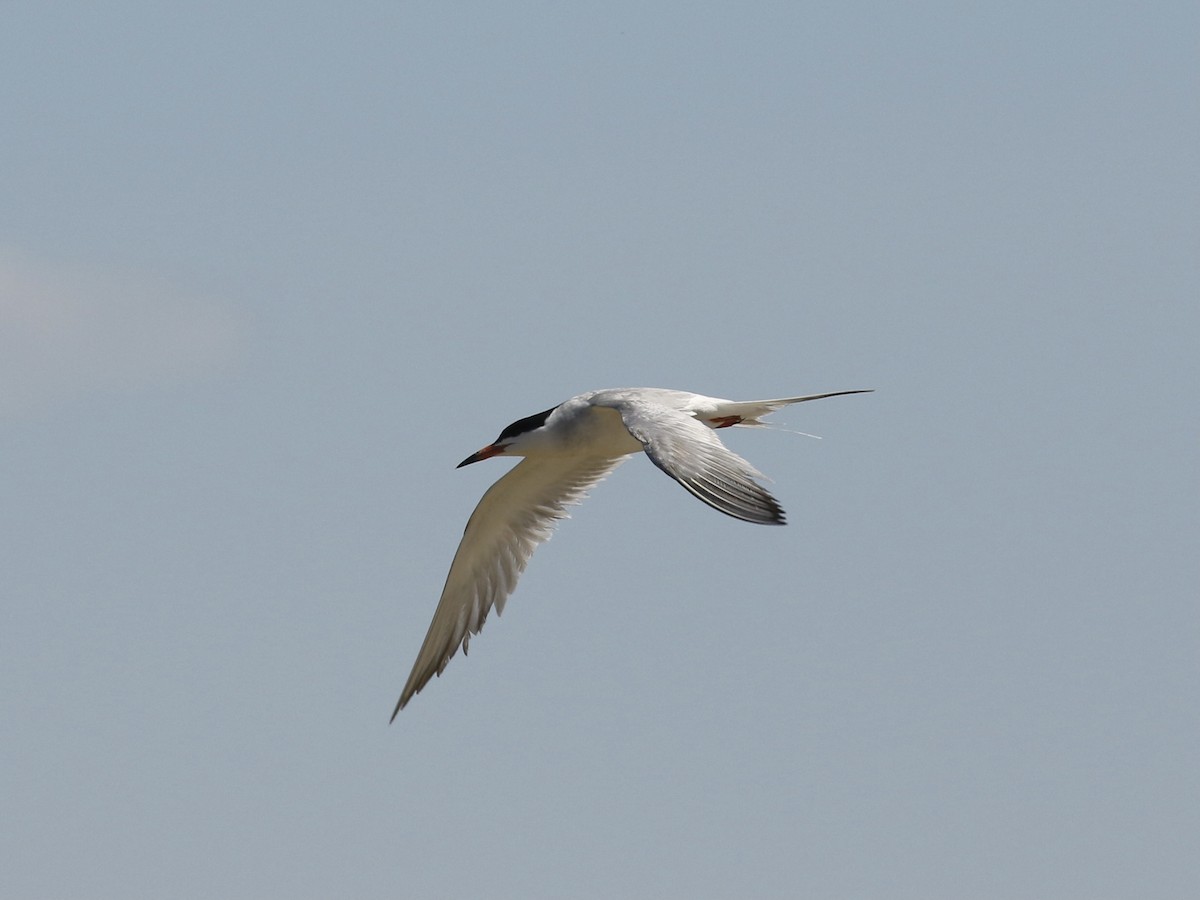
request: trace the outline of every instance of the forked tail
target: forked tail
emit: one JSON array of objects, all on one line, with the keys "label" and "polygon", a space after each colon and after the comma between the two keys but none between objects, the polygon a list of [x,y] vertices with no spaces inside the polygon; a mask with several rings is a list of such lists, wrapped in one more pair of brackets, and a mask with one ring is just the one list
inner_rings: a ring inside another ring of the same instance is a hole
[{"label": "forked tail", "polygon": [[802,402],[852,394],[873,392],[873,389],[859,389],[816,394],[796,397],[727,403],[724,409],[730,412],[729,418],[738,417],[739,421],[728,423],[732,425],[757,426],[764,426],[768,423],[761,422],[761,418],[783,407]]}]

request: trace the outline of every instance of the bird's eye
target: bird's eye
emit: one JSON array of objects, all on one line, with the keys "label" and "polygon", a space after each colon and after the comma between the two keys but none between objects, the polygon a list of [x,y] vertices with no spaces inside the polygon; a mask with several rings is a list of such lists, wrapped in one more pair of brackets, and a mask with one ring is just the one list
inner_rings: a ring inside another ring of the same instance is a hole
[{"label": "bird's eye", "polygon": [[496,442],[499,443],[535,429],[541,427],[549,416],[557,407],[557,405],[544,411],[518,420],[507,426],[500,434]]}]

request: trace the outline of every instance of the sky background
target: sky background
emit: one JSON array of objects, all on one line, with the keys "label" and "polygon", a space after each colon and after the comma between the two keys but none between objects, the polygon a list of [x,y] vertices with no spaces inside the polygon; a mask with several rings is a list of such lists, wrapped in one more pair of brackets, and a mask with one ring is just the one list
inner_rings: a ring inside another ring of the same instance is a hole
[{"label": "sky background", "polygon": [[[1200,385],[1200,127],[1195,3],[352,3],[4,3],[0,33],[0,616],[0,895],[17,898],[998,898],[1189,898],[1200,896],[1200,587],[1196,392]],[[512,421],[591,388],[657,385],[741,400],[862,387],[877,393],[796,406],[775,418],[822,441],[778,431],[724,431],[727,443],[772,477],[790,527],[756,528],[708,510],[641,458],[619,469],[538,553],[504,613],[388,726],[469,512],[508,462],[453,468]]]}]

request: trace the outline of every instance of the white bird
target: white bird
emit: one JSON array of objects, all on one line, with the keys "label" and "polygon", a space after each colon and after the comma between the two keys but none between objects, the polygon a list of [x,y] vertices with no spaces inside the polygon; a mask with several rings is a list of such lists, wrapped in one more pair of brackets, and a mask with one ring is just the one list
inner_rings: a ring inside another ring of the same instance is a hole
[{"label": "white bird", "polygon": [[558,520],[567,518],[566,508],[583,500],[589,490],[632,454],[643,450],[653,463],[703,502],[732,517],[759,524],[785,525],[784,513],[775,498],[754,480],[765,477],[721,442],[713,430],[733,426],[763,426],[762,417],[788,404],[869,391],[855,390],[767,400],[737,402],[668,389],[636,388],[591,391],[506,426],[495,441],[460,462],[459,468],[497,455],[526,457],[487,490],[468,521],[425,639],[391,720],[434,675],[440,675],[460,646],[466,654],[471,634],[477,634],[493,606],[499,615],[537,545],[549,538]]}]

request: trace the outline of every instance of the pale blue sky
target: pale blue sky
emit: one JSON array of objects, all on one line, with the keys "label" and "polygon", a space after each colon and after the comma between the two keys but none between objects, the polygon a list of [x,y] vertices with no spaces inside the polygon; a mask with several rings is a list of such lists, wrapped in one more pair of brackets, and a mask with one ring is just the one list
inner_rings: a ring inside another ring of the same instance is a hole
[{"label": "pale blue sky", "polygon": [[[1200,895],[1197,432],[1200,157],[1196,7],[1192,3],[262,4],[6,3],[0,33],[0,498],[7,530],[0,549],[1,895],[25,898],[947,898],[1190,898]],[[744,399],[859,387],[878,392],[799,406],[776,418],[823,441],[774,431],[725,433],[730,445],[771,476],[790,527],[758,528],[713,513],[640,458],[619,469],[536,556],[506,611],[387,727],[468,514],[507,462],[453,468],[509,422],[587,389],[643,384]]]}]

